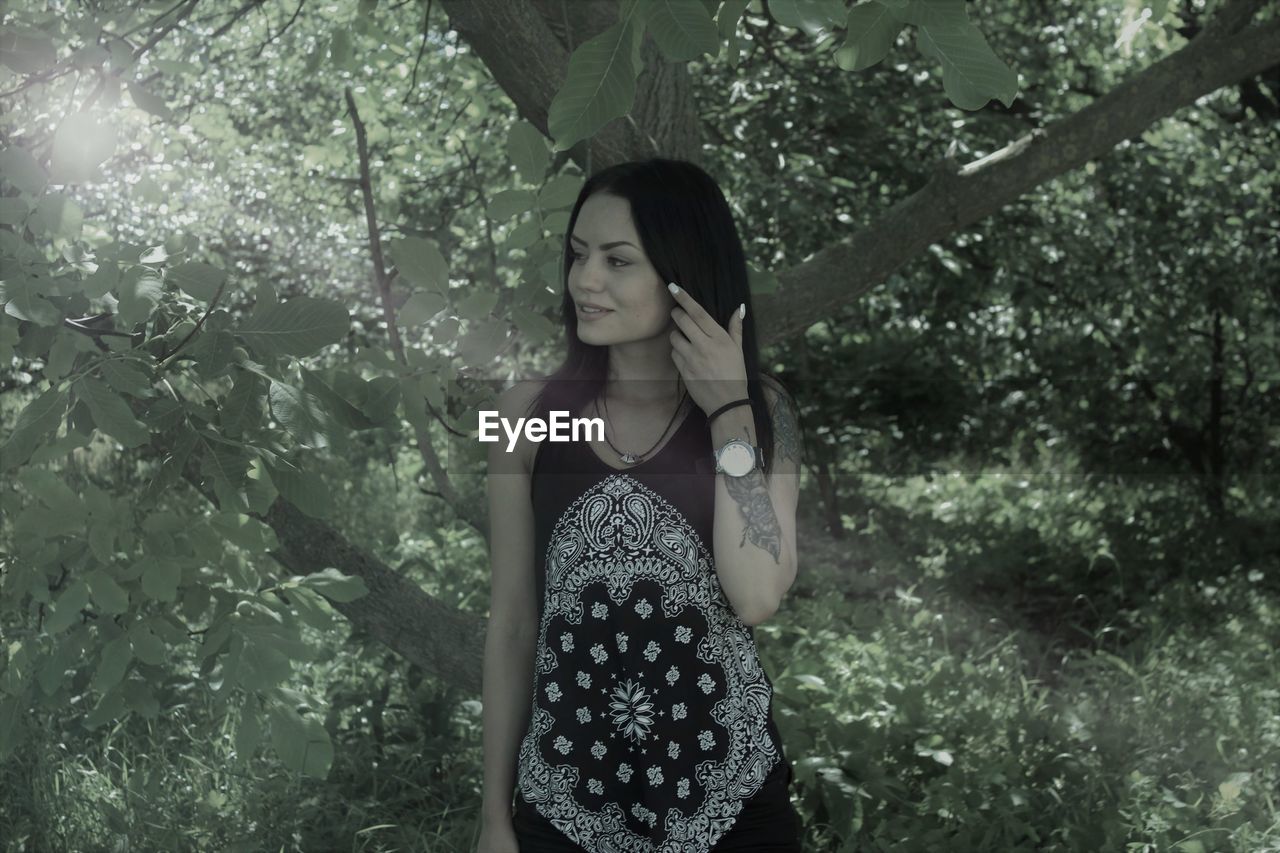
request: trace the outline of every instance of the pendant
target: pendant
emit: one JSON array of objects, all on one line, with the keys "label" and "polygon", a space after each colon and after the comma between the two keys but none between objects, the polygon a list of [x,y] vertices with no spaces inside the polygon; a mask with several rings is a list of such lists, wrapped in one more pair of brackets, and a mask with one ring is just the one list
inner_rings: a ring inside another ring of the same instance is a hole
[{"label": "pendant", "polygon": [[629,453],[622,453],[620,456],[622,463],[629,465],[636,464],[639,460],[637,457]]}]

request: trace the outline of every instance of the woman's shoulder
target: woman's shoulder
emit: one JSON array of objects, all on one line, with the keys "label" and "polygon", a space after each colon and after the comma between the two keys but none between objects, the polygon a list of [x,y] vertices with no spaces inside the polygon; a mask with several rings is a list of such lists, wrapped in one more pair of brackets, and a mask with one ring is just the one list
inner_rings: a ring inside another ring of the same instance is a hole
[{"label": "woman's shoulder", "polygon": [[761,373],[759,379],[764,390],[764,396],[771,409],[780,401],[785,401],[789,407],[794,407],[794,397],[781,381],[772,376]]},{"label": "woman's shoulder", "polygon": [[[518,381],[498,394],[495,403],[499,418],[513,424],[522,418],[531,417],[533,405],[546,384],[546,380],[538,379],[525,379]],[[525,472],[531,472],[538,444],[529,441],[521,430],[518,438],[515,450],[519,453]]]},{"label": "woman's shoulder", "polygon": [[546,385],[546,379],[522,379],[499,393],[496,402],[502,417],[513,419],[528,416],[530,407]]}]

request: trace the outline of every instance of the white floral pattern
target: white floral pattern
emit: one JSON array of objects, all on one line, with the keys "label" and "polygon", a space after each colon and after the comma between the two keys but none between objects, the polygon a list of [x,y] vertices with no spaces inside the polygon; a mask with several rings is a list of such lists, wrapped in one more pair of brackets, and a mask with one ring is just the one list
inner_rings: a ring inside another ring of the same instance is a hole
[{"label": "white floral pattern", "polygon": [[745,801],[758,791],[781,756],[770,723],[771,685],[760,664],[752,636],[723,595],[705,540],[673,504],[630,474],[605,475],[560,512],[547,540],[532,715],[520,747],[517,777],[520,795],[579,847],[635,853],[707,853],[730,828]]}]

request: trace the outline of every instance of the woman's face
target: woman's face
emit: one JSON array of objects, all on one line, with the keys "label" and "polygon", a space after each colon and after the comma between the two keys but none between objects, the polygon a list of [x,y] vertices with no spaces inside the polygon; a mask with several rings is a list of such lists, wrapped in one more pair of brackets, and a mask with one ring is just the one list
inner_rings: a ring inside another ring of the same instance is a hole
[{"label": "woman's face", "polygon": [[[669,332],[675,301],[643,252],[631,218],[629,202],[621,197],[599,192],[589,197],[581,207],[570,242],[571,262],[568,278],[568,291],[577,308],[577,333],[583,343],[604,346],[652,338]],[[607,310],[598,314],[584,310],[585,305],[594,305]]]}]

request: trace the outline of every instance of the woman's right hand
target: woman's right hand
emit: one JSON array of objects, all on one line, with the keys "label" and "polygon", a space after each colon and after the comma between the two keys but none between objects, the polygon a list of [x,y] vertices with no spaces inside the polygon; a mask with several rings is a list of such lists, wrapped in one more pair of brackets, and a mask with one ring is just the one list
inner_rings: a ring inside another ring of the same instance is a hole
[{"label": "woman's right hand", "polygon": [[494,819],[485,821],[482,825],[477,847],[475,853],[519,853],[519,845],[512,824],[511,820]]}]

